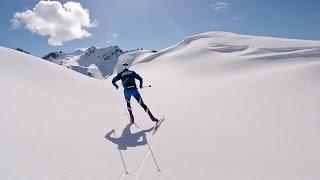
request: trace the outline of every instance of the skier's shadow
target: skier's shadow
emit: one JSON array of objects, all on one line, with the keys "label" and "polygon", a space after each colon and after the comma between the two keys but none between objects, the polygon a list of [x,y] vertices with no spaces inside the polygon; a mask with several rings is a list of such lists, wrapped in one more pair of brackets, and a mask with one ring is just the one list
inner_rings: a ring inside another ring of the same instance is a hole
[{"label": "skier's shadow", "polygon": [[147,132],[151,132],[154,128],[154,127],[144,130],[134,133],[131,132],[131,129],[132,123],[129,123],[124,129],[120,137],[117,136],[115,132],[115,130],[112,130],[108,133],[105,136],[106,139],[118,145],[118,149],[121,150],[127,150],[128,147],[134,147],[146,145],[148,143],[147,141],[146,134]]}]

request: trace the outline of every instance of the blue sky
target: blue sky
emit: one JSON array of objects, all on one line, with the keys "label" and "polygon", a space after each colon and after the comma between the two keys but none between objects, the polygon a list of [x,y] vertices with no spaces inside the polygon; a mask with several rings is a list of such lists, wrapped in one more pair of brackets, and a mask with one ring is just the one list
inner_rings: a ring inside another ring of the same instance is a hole
[{"label": "blue sky", "polygon": [[[28,51],[37,56],[42,56],[52,51],[60,51],[70,52],[78,48],[86,48],[93,45],[100,47],[104,47],[115,44],[124,50],[136,49],[141,47],[145,49],[160,50],[178,42],[188,36],[209,31],[226,31],[244,34],[269,36],[289,38],[320,40],[320,1],[316,0],[309,0],[305,1],[297,0],[284,1],[274,0],[230,0],[226,1],[200,0],[80,0],[74,2],[80,2],[82,6],[90,11],[90,21],[97,21],[98,26],[85,29],[93,36],[64,42],[62,46],[53,46],[48,44],[48,36],[43,36],[31,32],[24,28],[15,29],[10,21],[16,12],[23,12],[33,8],[39,2],[35,0],[12,0],[0,2],[0,45],[11,48],[15,48],[19,47]],[[69,1],[58,1],[63,4]]]}]

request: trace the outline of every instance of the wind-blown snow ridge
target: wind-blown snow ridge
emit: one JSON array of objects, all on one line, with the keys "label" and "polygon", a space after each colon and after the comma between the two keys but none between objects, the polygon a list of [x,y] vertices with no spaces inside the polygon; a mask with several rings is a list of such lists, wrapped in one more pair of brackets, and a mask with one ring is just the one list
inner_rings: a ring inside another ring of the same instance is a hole
[{"label": "wind-blown snow ridge", "polygon": [[192,36],[185,39],[179,43],[168,48],[153,54],[141,61],[142,62],[147,62],[159,57],[159,56],[185,48],[194,43],[198,41],[204,45],[202,46],[192,48],[207,48],[211,51],[219,53],[226,53],[229,55],[239,55],[246,56],[246,58],[260,60],[265,60],[290,59],[302,57],[309,58],[314,58],[319,57],[320,53],[320,43],[317,41],[299,40],[278,38],[241,35],[225,32],[209,32],[201,34]]},{"label": "wind-blown snow ridge", "polygon": [[[154,137],[148,132],[154,125],[136,101],[132,101],[132,107],[139,129],[128,124],[127,109],[122,90],[116,90],[111,84],[112,76],[103,81],[87,77],[69,69],[14,50],[0,47],[0,100],[0,179],[67,180],[133,179],[148,180],[178,179],[191,180],[195,179],[248,180],[320,179],[319,107],[320,103],[320,63],[318,53],[320,41],[293,40],[218,32],[211,32],[189,37],[173,46],[158,52],[143,50],[134,51],[120,56],[115,68],[121,72],[121,62],[126,61],[131,64],[131,68],[144,78],[144,83],[153,87],[139,90],[145,103],[156,117],[166,116],[166,121]],[[124,164],[128,169],[129,174],[125,174]],[[155,158],[149,156],[151,149]],[[157,164],[162,171],[157,172]]]}]

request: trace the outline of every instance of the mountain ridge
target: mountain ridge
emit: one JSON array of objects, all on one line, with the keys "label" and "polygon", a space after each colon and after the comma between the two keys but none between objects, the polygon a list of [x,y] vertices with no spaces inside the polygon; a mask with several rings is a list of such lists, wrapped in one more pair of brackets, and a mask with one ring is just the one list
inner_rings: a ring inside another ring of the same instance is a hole
[{"label": "mountain ridge", "polygon": [[119,56],[130,51],[125,51],[121,50],[118,46],[114,45],[115,46],[110,46],[103,48],[98,48],[94,46],[89,47],[85,50],[77,50],[73,52],[69,53],[65,53],[62,51],[52,52],[42,57],[45,60],[64,66],[82,74],[99,79],[104,79],[111,75],[114,71],[114,67],[118,60]]}]

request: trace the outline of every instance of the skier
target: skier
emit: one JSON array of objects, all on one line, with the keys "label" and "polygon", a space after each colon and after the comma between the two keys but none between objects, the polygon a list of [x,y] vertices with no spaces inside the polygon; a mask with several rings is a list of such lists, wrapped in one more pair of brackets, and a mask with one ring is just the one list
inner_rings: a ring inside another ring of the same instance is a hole
[{"label": "skier", "polygon": [[153,116],[149,109],[144,103],[140,94],[137,89],[136,82],[135,84],[135,79],[139,80],[140,84],[139,88],[143,88],[143,79],[135,72],[128,69],[128,63],[124,62],[126,63],[123,63],[124,70],[117,75],[117,76],[113,78],[112,83],[118,90],[119,86],[115,83],[120,80],[121,80],[122,84],[124,88],[124,96],[127,103],[127,108],[129,112],[130,118],[130,122],[134,124],[134,117],[132,111],[130,101],[132,95],[139,103],[142,107],[148,114],[151,120],[155,122],[158,122],[159,120]]}]

